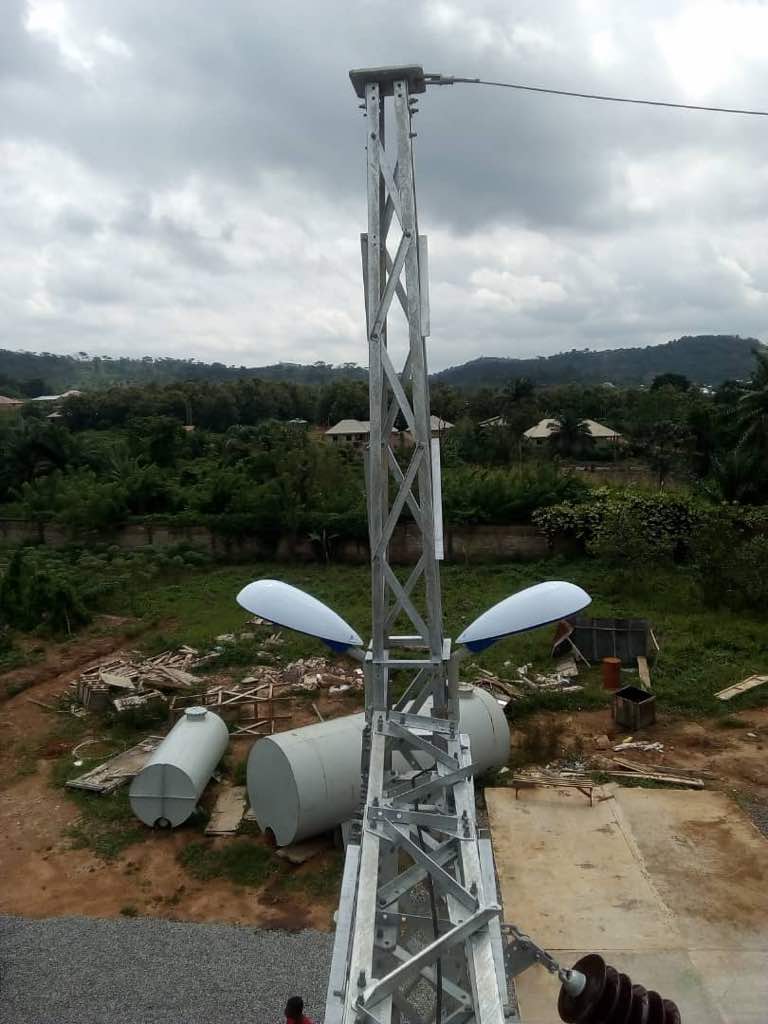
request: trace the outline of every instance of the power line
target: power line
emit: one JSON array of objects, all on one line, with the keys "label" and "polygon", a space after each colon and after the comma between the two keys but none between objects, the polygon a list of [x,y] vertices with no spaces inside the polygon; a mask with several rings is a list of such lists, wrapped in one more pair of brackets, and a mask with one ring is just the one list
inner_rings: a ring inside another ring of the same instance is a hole
[{"label": "power line", "polygon": [[428,85],[474,84],[505,88],[521,91],[569,97],[610,102],[688,110],[758,116],[768,116],[768,110],[759,110],[699,105],[604,95],[532,86],[514,83],[433,74],[424,76]]}]

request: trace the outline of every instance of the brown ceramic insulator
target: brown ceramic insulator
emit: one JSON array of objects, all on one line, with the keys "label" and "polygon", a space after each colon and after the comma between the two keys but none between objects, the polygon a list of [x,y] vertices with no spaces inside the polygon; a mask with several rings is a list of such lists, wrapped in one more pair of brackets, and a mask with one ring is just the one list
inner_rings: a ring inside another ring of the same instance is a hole
[{"label": "brown ceramic insulator", "polygon": [[584,989],[578,996],[572,996],[567,992],[565,986],[561,987],[558,1003],[558,1010],[561,1020],[566,1024],[587,1024],[592,1008],[596,1006],[603,993],[606,981],[606,966],[602,957],[598,954],[590,954],[583,957],[574,965],[573,970],[584,974],[586,981]]},{"label": "brown ceramic insulator", "polygon": [[665,1014],[664,1020],[664,1024],[681,1024],[681,1016],[678,1007],[673,1001],[664,998],[663,1002]]},{"label": "brown ceramic insulator", "polygon": [[649,990],[647,994],[648,998],[649,1010],[648,1020],[647,1024],[664,1024],[665,1018],[665,1011],[662,997],[655,991]]},{"label": "brown ceramic insulator", "polygon": [[649,1010],[647,993],[643,986],[637,985],[632,985],[632,1002],[628,1020],[628,1024],[649,1024],[648,1014]]}]

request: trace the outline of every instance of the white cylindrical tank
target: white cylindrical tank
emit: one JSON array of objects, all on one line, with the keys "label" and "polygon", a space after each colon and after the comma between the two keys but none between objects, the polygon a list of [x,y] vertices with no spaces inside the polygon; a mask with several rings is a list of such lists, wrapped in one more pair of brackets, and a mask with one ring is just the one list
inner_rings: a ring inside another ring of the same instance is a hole
[{"label": "white cylindrical tank", "polygon": [[192,814],[207,783],[228,746],[229,734],[226,724],[218,715],[202,707],[188,709],[152,754],[144,767],[134,778],[128,793],[132,809],[138,818],[149,826],[162,825],[179,826]]},{"label": "white cylindrical tank", "polygon": [[[365,722],[365,714],[357,714],[259,739],[252,747],[247,764],[247,783],[250,805],[261,830],[271,830],[278,845],[283,846],[329,830],[354,816],[360,805],[362,732]],[[489,693],[473,687],[460,687],[460,730],[470,736],[472,761],[478,774],[491,767],[503,765],[509,757],[509,728],[502,708]],[[416,760],[425,767],[433,763],[428,754],[415,751]],[[393,765],[397,770],[407,770],[407,765],[400,755],[394,754]],[[429,701],[424,712],[429,712]]]}]

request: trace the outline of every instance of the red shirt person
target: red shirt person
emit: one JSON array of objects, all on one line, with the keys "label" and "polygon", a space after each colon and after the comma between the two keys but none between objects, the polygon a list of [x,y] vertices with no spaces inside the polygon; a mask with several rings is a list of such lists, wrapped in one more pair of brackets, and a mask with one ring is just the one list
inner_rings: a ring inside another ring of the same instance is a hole
[{"label": "red shirt person", "polygon": [[286,1020],[286,1024],[315,1024],[308,1017],[304,1016],[304,1008],[303,999],[298,996],[293,996],[288,999],[285,1008],[284,1013]]}]

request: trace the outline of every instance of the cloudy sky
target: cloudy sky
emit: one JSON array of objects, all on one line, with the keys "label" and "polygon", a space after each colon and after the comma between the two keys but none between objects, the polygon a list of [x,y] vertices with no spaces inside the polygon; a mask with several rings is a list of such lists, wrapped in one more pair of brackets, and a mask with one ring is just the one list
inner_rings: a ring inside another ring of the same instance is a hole
[{"label": "cloudy sky", "polygon": [[[349,67],[420,62],[427,71],[509,80],[550,87],[728,106],[768,107],[768,7],[765,3],[651,0],[281,0],[4,0],[0,46],[0,346],[42,352],[185,356],[253,366],[276,361],[365,361],[358,236],[365,223],[364,124],[347,77]],[[416,158],[420,227],[430,238],[432,332],[429,363],[434,370],[481,355],[529,356],[571,349],[653,344],[684,334],[724,332],[764,337],[768,297],[768,119],[650,109],[459,85],[430,89],[420,101]]]}]

